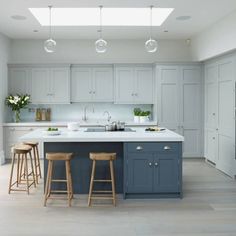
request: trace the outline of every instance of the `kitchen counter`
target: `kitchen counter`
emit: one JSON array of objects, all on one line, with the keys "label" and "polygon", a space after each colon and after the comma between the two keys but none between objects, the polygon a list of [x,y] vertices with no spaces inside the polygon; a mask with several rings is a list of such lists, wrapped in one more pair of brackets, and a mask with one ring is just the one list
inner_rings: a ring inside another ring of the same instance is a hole
[{"label": "kitchen counter", "polygon": [[[109,152],[116,153],[116,159],[114,162],[116,185],[116,192],[123,194],[124,198],[182,198],[182,144],[184,137],[169,130],[162,132],[145,132],[145,127],[132,128],[135,132],[120,132],[116,131],[98,132],[85,132],[86,128],[80,128],[79,131],[69,131],[65,128],[59,129],[62,131],[61,135],[53,136],[44,135],[42,128],[21,136],[20,141],[36,140],[39,141],[43,148],[43,156],[45,157],[47,152],[73,152],[73,157],[71,164],[71,168],[74,193],[81,194],[87,194],[89,189],[89,184],[91,172],[91,161],[89,158],[89,152]],[[96,178],[101,179],[106,179],[108,174],[108,163],[102,161],[97,164],[99,170],[96,174]],[[65,171],[65,166],[63,162],[58,161],[55,166],[54,174],[54,178],[59,179],[63,178]],[[110,188],[109,183],[99,183],[99,189],[106,190]],[[48,161],[44,158],[44,176],[46,176]],[[64,186],[59,183],[54,183],[56,189],[64,190]]]},{"label": "kitchen counter", "polygon": [[131,129],[135,132],[110,131],[104,132],[85,132],[87,128],[81,128],[77,131],[68,131],[66,128],[62,129],[60,135],[51,136],[43,134],[43,129],[38,129],[34,131],[28,133],[19,138],[23,141],[30,140],[37,140],[43,142],[135,142],[139,141],[146,142],[184,142],[184,137],[174,132],[167,129],[165,131],[157,132],[146,132],[144,128],[135,128]]}]

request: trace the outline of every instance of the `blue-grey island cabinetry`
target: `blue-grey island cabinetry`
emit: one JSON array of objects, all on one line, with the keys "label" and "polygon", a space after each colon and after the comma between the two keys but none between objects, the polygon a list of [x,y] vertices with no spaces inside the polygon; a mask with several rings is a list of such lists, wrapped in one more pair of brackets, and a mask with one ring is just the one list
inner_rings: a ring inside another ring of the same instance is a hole
[{"label": "blue-grey island cabinetry", "polygon": [[171,197],[182,197],[182,142],[131,142],[129,143],[124,143],[124,197],[126,198]]}]

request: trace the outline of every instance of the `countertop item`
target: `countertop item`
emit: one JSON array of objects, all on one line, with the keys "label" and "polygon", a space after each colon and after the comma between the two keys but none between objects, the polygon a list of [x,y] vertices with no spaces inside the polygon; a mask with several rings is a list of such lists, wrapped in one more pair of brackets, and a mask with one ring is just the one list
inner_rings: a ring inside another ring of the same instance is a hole
[{"label": "countertop item", "polygon": [[120,131],[112,132],[85,132],[87,128],[82,128],[76,132],[69,131],[66,129],[61,129],[61,135],[55,136],[46,136],[42,133],[43,129],[38,129],[22,136],[20,139],[22,141],[31,140],[35,140],[43,142],[133,142],[137,141],[148,142],[184,142],[184,137],[174,132],[167,129],[164,133],[149,132],[145,132],[145,128],[139,128],[134,128],[135,132],[118,132]]}]

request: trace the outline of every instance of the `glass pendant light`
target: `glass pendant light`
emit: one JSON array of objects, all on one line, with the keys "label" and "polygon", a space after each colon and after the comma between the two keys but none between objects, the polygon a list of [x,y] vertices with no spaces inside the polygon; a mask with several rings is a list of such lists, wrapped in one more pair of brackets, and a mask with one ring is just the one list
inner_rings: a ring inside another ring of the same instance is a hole
[{"label": "glass pendant light", "polygon": [[100,6],[100,29],[99,31],[100,35],[99,39],[95,42],[95,49],[97,53],[105,53],[107,49],[107,42],[103,39],[102,38],[102,6]]},{"label": "glass pendant light", "polygon": [[153,6],[150,6],[150,37],[145,43],[145,47],[147,51],[148,52],[153,53],[157,51],[158,45],[156,40],[152,38],[152,10]]},{"label": "glass pendant light", "polygon": [[45,51],[49,53],[53,53],[55,51],[56,47],[56,41],[52,39],[51,32],[51,12],[52,6],[49,6],[49,39],[44,42],[44,47]]}]

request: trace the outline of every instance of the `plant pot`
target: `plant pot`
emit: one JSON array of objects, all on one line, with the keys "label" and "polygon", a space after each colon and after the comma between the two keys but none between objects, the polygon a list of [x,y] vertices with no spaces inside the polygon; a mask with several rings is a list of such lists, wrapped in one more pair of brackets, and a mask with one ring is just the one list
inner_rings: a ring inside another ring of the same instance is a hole
[{"label": "plant pot", "polygon": [[20,110],[16,110],[18,111],[14,111],[13,121],[16,123],[20,122]]},{"label": "plant pot", "polygon": [[144,123],[149,121],[149,117],[147,116],[140,116],[139,120],[140,118],[140,123]]},{"label": "plant pot", "polygon": [[140,121],[140,117],[138,116],[134,116],[134,121],[135,123],[139,123]]}]

